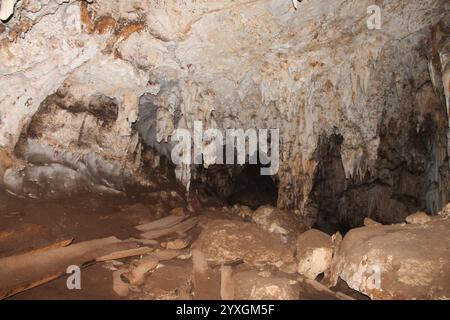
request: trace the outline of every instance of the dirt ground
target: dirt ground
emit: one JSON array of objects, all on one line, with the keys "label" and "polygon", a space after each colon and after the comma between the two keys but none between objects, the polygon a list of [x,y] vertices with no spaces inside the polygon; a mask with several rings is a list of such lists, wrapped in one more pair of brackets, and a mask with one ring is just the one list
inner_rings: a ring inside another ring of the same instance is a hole
[{"label": "dirt ground", "polygon": [[[154,194],[133,198],[115,197],[103,198],[91,195],[81,195],[73,198],[61,200],[42,200],[17,198],[7,194],[0,193],[0,258],[34,250],[62,240],[74,239],[73,243],[105,237],[115,236],[121,239],[137,238],[139,233],[134,226],[153,221],[167,215],[171,209],[182,207],[186,208],[186,202],[179,196]],[[192,260],[175,259],[163,263],[145,282],[143,291],[130,293],[126,298],[119,297],[112,289],[114,267],[106,263],[99,263],[82,270],[81,290],[68,290],[66,284],[66,276],[18,294],[8,299],[39,300],[59,300],[86,299],[90,300],[143,299],[172,299],[170,292],[179,293],[180,288],[189,284],[192,271]],[[215,267],[203,282],[195,295],[194,299],[220,299],[220,267]],[[299,295],[301,299],[334,299],[334,296],[303,286]],[[189,232],[188,238],[195,239],[201,230],[198,225]],[[339,291],[352,294],[357,298],[362,298],[350,290],[342,287]],[[120,260],[125,263],[131,263],[133,257]],[[210,214],[205,208],[205,212],[196,212],[195,215]],[[237,270],[245,270],[246,266],[237,266]]]}]

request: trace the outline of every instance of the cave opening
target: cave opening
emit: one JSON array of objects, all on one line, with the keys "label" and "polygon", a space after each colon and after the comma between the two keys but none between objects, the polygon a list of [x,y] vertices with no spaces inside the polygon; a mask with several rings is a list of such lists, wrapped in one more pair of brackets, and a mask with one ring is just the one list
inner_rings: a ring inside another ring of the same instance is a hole
[{"label": "cave opening", "polygon": [[231,166],[225,165],[214,165],[207,168],[199,167],[196,173],[197,178],[194,179],[193,190],[203,192],[209,196],[219,200],[222,204],[231,206],[237,204],[246,206],[254,210],[261,206],[266,205],[276,206],[278,195],[278,181],[276,176],[261,175],[260,171],[263,166],[260,164],[246,164],[244,165],[235,165]]},{"label": "cave opening", "polygon": [[228,198],[226,203],[229,205],[240,204],[245,205],[254,210],[263,205],[267,205],[276,206],[278,194],[278,185],[276,178],[260,174],[261,165],[254,165],[250,164],[245,166],[238,178],[236,180],[234,191]]}]

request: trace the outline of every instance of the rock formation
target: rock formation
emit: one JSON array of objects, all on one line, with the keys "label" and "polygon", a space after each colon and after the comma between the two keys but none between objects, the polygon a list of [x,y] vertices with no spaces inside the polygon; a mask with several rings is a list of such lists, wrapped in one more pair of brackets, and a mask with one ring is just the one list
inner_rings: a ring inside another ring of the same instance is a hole
[{"label": "rock formation", "polygon": [[450,249],[447,245],[450,241],[450,219],[446,218],[436,218],[422,225],[417,224],[363,227],[351,230],[344,238],[336,256],[333,268],[333,274],[343,279],[350,287],[363,293],[374,299],[449,299],[450,287]]}]

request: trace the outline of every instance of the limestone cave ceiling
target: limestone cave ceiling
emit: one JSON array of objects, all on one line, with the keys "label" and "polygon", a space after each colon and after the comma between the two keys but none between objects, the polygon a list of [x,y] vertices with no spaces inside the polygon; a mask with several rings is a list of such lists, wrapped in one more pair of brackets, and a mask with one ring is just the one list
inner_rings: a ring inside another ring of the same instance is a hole
[{"label": "limestone cave ceiling", "polygon": [[[278,206],[295,211],[307,220],[330,219],[329,215],[351,226],[357,225],[364,216],[376,216],[379,220],[395,221],[416,210],[423,209],[436,214],[450,198],[449,175],[449,128],[450,82],[449,2],[444,0],[416,0],[376,1],[382,12],[381,28],[369,29],[367,23],[371,0],[297,1],[264,0],[188,1],[97,0],[89,1],[61,0],[2,0],[0,15],[0,174],[3,187],[18,196],[51,197],[86,190],[104,194],[125,194],[129,185],[151,187],[157,183],[151,175],[171,152],[170,135],[176,127],[192,131],[194,121],[200,121],[208,128],[278,128],[280,132],[280,167],[276,177]],[[198,168],[184,165],[173,168],[180,183],[188,188],[200,173]]]}]

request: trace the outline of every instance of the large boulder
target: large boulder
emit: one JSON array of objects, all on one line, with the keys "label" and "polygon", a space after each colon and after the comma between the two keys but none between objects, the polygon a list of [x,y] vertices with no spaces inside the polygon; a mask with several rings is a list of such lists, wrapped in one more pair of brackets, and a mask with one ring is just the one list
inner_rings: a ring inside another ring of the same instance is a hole
[{"label": "large boulder", "polygon": [[332,237],[325,233],[315,229],[312,229],[300,235],[297,240],[297,251],[296,256],[299,262],[297,269],[298,273],[306,277],[306,278],[314,280],[318,275],[327,271],[331,265],[333,254],[333,244]]},{"label": "large boulder", "polygon": [[352,288],[359,291],[373,299],[450,299],[450,220],[447,216],[443,218],[434,218],[426,224],[410,224],[364,227],[351,230],[345,237],[337,253],[332,269],[335,276],[340,276]]},{"label": "large boulder", "polygon": [[222,264],[240,260],[255,266],[270,265],[281,266],[286,263],[294,262],[293,249],[285,245],[278,236],[262,229],[256,225],[238,220],[221,220],[211,220],[205,224],[204,229],[193,246],[203,252],[207,260],[214,263]]}]

